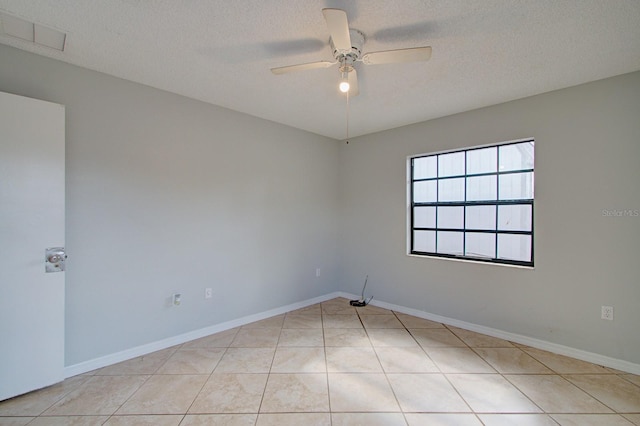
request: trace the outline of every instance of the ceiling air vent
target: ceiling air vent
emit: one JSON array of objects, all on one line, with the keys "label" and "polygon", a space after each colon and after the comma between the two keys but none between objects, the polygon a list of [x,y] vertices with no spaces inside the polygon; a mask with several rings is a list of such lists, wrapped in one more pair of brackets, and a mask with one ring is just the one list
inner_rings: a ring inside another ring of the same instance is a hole
[{"label": "ceiling air vent", "polygon": [[43,46],[55,49],[60,51],[64,51],[66,37],[65,33],[9,15],[4,13],[0,13],[0,30],[2,34],[17,38]]}]

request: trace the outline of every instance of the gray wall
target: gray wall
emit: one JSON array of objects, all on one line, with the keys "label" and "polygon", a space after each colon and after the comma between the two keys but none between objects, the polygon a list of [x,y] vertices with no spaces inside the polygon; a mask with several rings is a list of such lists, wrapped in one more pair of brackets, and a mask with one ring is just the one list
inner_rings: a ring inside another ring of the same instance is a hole
[{"label": "gray wall", "polygon": [[[66,290],[66,366],[233,319],[319,296],[337,290],[338,175],[338,142],[312,134],[41,57],[0,45],[0,90],[66,105],[67,156],[67,209],[66,243],[69,255]],[[182,306],[172,307],[168,300],[173,292],[182,293]],[[204,288],[213,287],[214,299],[204,300]],[[316,268],[321,267],[321,276],[316,278]]]},{"label": "gray wall", "polygon": [[[358,294],[365,274],[369,274],[368,293],[382,301],[633,362],[640,363],[640,263],[639,259],[640,217],[603,217],[603,210],[640,210],[640,72],[605,80],[358,138],[341,146],[340,160],[341,184],[341,265],[342,289]],[[535,224],[535,269],[528,269],[407,256],[407,156],[519,139],[532,136],[536,139]],[[600,320],[600,305],[614,305],[616,319],[612,322]]]}]

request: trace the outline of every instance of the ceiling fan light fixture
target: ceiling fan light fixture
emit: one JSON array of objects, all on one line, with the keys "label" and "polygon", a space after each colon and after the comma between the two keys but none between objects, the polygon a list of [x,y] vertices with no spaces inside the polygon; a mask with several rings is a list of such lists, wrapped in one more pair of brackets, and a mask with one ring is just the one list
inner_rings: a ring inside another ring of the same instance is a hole
[{"label": "ceiling fan light fixture", "polygon": [[348,80],[348,72],[342,72],[341,75],[341,79],[339,85],[339,89],[342,93],[346,93],[348,92],[350,88],[350,84]]},{"label": "ceiling fan light fixture", "polygon": [[339,85],[339,89],[342,93],[346,93],[349,91],[350,87],[350,85],[348,81],[341,81]]},{"label": "ceiling fan light fixture", "polygon": [[341,79],[339,85],[339,89],[342,93],[346,93],[350,90],[350,86],[348,72],[344,71],[341,74]]}]

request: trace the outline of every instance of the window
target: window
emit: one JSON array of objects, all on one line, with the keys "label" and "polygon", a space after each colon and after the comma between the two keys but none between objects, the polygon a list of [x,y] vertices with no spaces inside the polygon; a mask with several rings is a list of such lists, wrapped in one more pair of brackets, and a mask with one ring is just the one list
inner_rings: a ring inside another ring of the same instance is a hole
[{"label": "window", "polygon": [[534,140],[527,140],[496,145],[414,157],[410,159],[410,254],[474,260],[495,263],[529,266],[534,264],[533,210],[534,206]]}]

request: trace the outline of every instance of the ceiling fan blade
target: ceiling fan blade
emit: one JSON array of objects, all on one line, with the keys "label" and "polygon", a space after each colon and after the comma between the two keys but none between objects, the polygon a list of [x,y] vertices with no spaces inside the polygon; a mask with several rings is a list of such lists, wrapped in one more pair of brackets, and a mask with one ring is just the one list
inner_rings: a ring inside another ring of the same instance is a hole
[{"label": "ceiling fan blade", "polygon": [[347,80],[349,84],[349,90],[348,92],[350,97],[357,96],[359,93],[359,89],[358,85],[357,74],[355,68],[353,70],[348,73]]},{"label": "ceiling fan blade", "polygon": [[336,9],[326,8],[322,10],[332,40],[335,47],[339,53],[351,53],[352,47],[349,31],[349,26],[346,12],[344,10]]},{"label": "ceiling fan blade", "polygon": [[317,61],[319,62],[314,62],[302,64],[281,67],[273,68],[271,69],[272,73],[278,75],[287,73],[292,72],[301,71],[320,68],[327,68],[337,63],[338,62],[322,61]]},{"label": "ceiling fan blade", "polygon": [[366,53],[362,58],[362,62],[367,64],[405,63],[409,62],[426,61],[430,60],[432,49],[429,45],[425,47],[410,48]]}]

